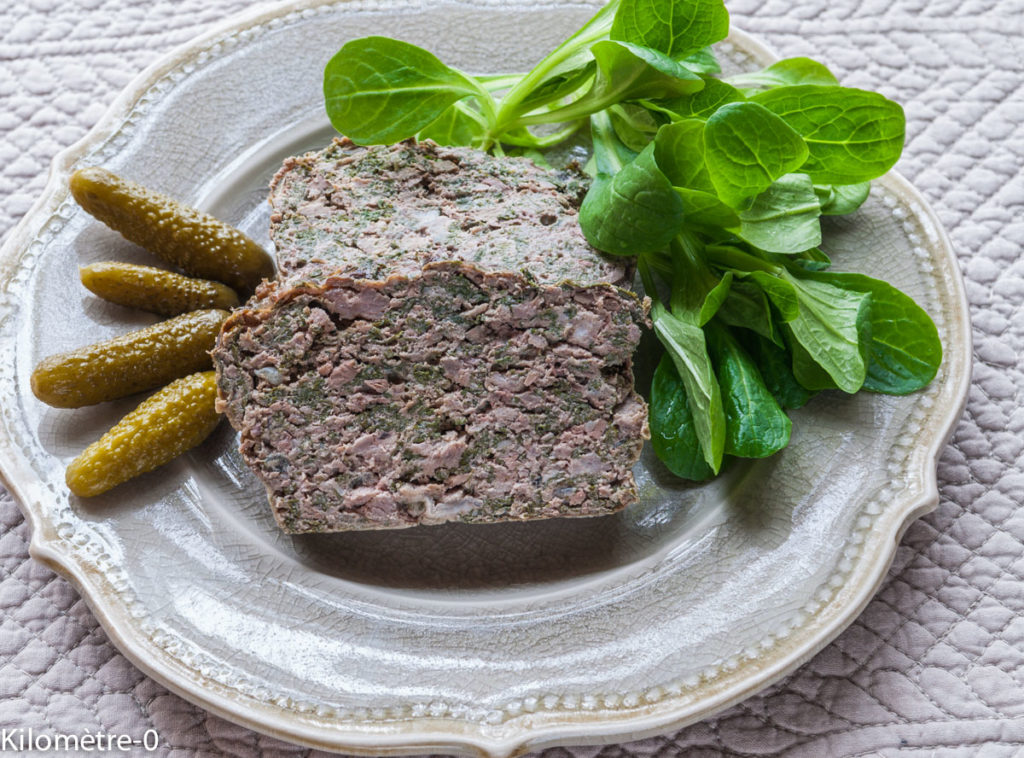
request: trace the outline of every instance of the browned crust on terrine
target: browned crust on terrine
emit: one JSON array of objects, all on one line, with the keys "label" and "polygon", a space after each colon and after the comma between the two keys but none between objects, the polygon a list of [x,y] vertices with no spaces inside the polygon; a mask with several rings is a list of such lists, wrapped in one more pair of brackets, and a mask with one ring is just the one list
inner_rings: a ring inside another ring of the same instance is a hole
[{"label": "browned crust on terrine", "polygon": [[490,272],[516,272],[549,285],[568,280],[581,284],[608,283],[629,287],[632,282],[632,261],[603,255],[588,244],[578,224],[578,210],[590,180],[573,164],[561,169],[541,167],[524,157],[496,157],[467,147],[442,147],[431,141],[407,141],[391,145],[359,146],[342,137],[325,149],[287,159],[270,184],[271,236],[276,246],[280,278],[288,283],[317,282],[339,272],[361,279],[383,279],[393,274],[415,275],[424,265],[445,260],[464,260]]}]

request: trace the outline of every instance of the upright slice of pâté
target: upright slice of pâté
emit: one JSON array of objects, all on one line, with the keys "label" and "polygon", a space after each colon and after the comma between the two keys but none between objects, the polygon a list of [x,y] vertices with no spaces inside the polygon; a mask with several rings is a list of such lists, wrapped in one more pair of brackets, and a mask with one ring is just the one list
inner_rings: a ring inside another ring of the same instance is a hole
[{"label": "upright slice of p\u00e2t\u00e9", "polygon": [[646,318],[646,303],[627,290],[628,267],[595,252],[582,237],[576,215],[587,182],[577,170],[544,169],[524,158],[498,158],[467,148],[443,148],[429,142],[367,147],[338,139],[327,149],[287,160],[271,184],[271,235],[277,249],[279,276],[225,324],[214,353],[222,410],[239,432],[241,455],[266,486],[276,520],[286,533],[392,528],[456,521],[477,523],[613,513],[638,499],[632,468],[648,435],[645,404],[633,389],[631,359]]}]

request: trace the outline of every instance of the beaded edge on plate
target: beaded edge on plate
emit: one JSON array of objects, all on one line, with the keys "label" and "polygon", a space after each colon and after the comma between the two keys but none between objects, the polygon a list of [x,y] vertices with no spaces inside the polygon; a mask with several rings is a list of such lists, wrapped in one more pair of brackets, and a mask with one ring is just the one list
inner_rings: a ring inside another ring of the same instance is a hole
[{"label": "beaded edge on plate", "polygon": [[[535,712],[569,712],[632,709],[673,699],[683,706],[698,699],[694,691],[704,683],[726,678],[745,663],[763,657],[827,605],[855,571],[878,516],[895,503],[898,489],[889,483],[856,515],[853,532],[834,569],[808,602],[752,647],[692,674],[640,691],[601,694],[553,693],[509,700],[499,708],[483,708],[472,704],[429,701],[383,708],[343,708],[276,695],[272,690],[220,663],[192,643],[184,641],[151,620],[144,604],[132,593],[129,578],[105,550],[102,542],[76,529],[68,494],[62,487],[41,479],[54,498],[55,508],[43,516],[53,517],[56,537],[48,546],[65,549],[67,558],[101,572],[109,590],[121,602],[143,638],[178,664],[194,671],[199,677],[258,702],[332,722],[340,720],[378,723],[427,717],[456,719],[493,727]],[[205,47],[157,79],[136,101],[113,133],[86,156],[101,161],[118,153],[149,106],[180,81],[230,48],[290,24],[343,8],[356,12],[389,11],[421,7],[410,0],[351,0],[292,11],[211,40]],[[68,197],[53,212],[22,255],[0,299],[0,335],[12,341],[19,301],[37,257],[78,210]],[[917,394],[905,434],[894,443],[887,471],[893,481],[904,475],[906,462],[914,451],[949,367],[945,356],[940,372],[928,390]],[[921,244],[920,209],[878,184],[873,188],[906,232],[921,273],[932,278],[935,270],[927,251]],[[2,410],[8,434],[22,450],[33,450],[33,441],[21,424],[16,404],[4,404]],[[13,362],[0,366],[0,382],[14,398],[16,390]],[[583,0],[568,0],[558,3],[528,4],[538,9],[592,4]],[[727,55],[753,57],[726,41],[717,46]],[[930,309],[941,334],[948,327],[940,309]],[[506,7],[504,0],[477,0],[474,5]]]}]

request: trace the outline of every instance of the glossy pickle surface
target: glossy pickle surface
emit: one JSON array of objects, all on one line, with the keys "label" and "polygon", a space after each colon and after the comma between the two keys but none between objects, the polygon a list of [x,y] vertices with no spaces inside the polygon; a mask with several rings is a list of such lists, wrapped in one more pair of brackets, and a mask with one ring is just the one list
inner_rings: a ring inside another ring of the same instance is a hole
[{"label": "glossy pickle surface", "polygon": [[209,352],[213,347],[221,325],[229,315],[226,310],[207,309],[187,313],[117,337],[44,359],[38,364],[31,377],[31,389],[38,399],[52,406],[60,408],[77,408],[123,397],[162,386],[175,379],[213,367]]},{"label": "glossy pickle surface", "polygon": [[238,230],[206,213],[135,183],[123,179],[106,169],[90,167],[77,170],[71,177],[69,184],[73,196],[81,207],[132,242],[139,245],[192,276],[223,282],[242,293],[249,294],[261,280],[272,276],[274,269],[272,259],[262,247]]},{"label": "glossy pickle surface", "polygon": [[80,268],[80,277],[83,285],[94,294],[107,301],[165,316],[173,316],[196,310],[214,308],[227,310],[239,306],[239,298],[233,289],[219,282],[191,277],[152,267],[120,262],[111,261],[92,264]]},{"label": "glossy pickle surface", "polygon": [[144,401],[75,459],[66,469],[66,481],[72,493],[84,497],[95,496],[141,474],[155,469],[201,443],[215,429],[220,417],[215,408],[217,391],[214,371],[204,371],[178,379]]}]

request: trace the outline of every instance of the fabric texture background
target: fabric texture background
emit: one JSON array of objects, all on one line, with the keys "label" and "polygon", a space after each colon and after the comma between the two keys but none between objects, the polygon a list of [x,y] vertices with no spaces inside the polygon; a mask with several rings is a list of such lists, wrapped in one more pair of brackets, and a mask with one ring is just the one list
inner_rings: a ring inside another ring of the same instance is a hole
[{"label": "fabric texture background", "polygon": [[[967,281],[975,338],[974,377],[966,412],[939,463],[939,509],[910,526],[878,595],[859,618],[830,645],[782,682],[709,720],[665,736],[614,746],[546,750],[549,758],[698,756],[1024,756],[1024,514],[1018,508],[1024,500],[1024,255],[1024,0],[728,0],[734,24],[759,36],[784,56],[807,55],[827,63],[847,85],[878,90],[904,104],[908,118],[908,144],[898,168],[927,196],[952,237]],[[27,556],[28,529],[11,497],[0,489],[0,728],[30,727],[51,733],[123,733],[138,738],[150,727],[159,730],[162,756],[324,756],[237,727],[171,694],[134,668],[114,647],[71,585]],[[43,189],[52,156],[84,135],[128,81],[161,55],[250,4],[241,0],[25,0],[0,4],[0,237],[5,238]]]}]

